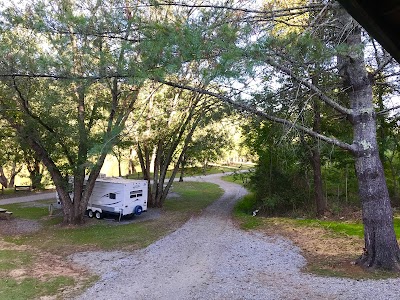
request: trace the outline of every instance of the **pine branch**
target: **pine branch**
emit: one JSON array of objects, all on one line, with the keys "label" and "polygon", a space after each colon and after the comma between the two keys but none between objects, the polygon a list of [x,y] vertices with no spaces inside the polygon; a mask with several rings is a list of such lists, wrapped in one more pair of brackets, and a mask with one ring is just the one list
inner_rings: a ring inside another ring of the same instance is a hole
[{"label": "pine branch", "polygon": [[382,115],[386,114],[391,111],[394,110],[399,109],[400,107],[400,105],[398,105],[396,106],[382,110],[378,112],[377,111],[377,115]]},{"label": "pine branch", "polygon": [[233,100],[229,97],[209,91],[205,89],[182,85],[178,83],[166,81],[161,79],[153,79],[156,81],[170,86],[195,92],[211,96],[216,98],[226,103],[231,105],[240,111],[249,112],[262,118],[273,122],[282,124],[287,126],[292,127],[309,135],[315,138],[337,146],[345,150],[355,153],[356,149],[354,145],[350,145],[335,138],[331,138],[324,135],[318,133],[309,128],[296,124],[288,120],[280,118],[273,116],[261,111],[254,107],[251,107],[242,103],[239,103]]},{"label": "pine branch", "polygon": [[160,2],[156,4],[140,5],[136,7],[152,7],[171,6],[191,8],[208,8],[229,10],[239,12],[245,13],[266,15],[273,16],[286,16],[293,15],[293,11],[303,11],[303,13],[307,12],[311,10],[319,10],[325,6],[324,4],[315,4],[299,6],[278,9],[265,11],[266,10],[253,9],[249,9],[224,5],[200,4],[190,4],[182,2],[179,3],[174,1],[163,1],[165,2]]},{"label": "pine branch", "polygon": [[271,57],[267,57],[269,58],[266,58],[266,62],[273,67],[291,77],[301,84],[308,88],[312,91],[317,94],[320,99],[328,105],[337,111],[347,116],[349,116],[353,114],[352,110],[342,106],[322,92],[319,88],[307,80],[298,76],[292,71],[288,68],[278,63],[273,59]]}]

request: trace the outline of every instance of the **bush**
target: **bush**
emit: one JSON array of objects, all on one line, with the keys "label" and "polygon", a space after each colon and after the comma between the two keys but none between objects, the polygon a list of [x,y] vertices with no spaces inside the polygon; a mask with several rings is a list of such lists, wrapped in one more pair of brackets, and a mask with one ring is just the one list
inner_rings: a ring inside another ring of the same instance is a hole
[{"label": "bush", "polygon": [[287,212],[308,205],[309,193],[309,186],[306,177],[300,167],[295,165],[291,168],[282,169],[277,166],[264,163],[261,158],[260,161],[250,179],[250,185],[255,194],[258,206],[261,210],[270,214],[278,214]]},{"label": "bush", "polygon": [[254,195],[255,194],[249,194],[245,196],[236,204],[234,209],[235,213],[250,214],[252,214],[255,209],[256,211],[257,207],[257,201]]}]

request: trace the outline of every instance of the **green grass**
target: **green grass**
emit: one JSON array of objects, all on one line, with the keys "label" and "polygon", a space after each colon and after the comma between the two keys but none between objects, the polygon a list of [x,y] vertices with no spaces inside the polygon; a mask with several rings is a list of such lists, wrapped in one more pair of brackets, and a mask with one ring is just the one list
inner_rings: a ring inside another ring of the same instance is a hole
[{"label": "green grass", "polygon": [[48,280],[44,281],[29,277],[22,280],[23,281],[18,281],[12,278],[0,278],[0,299],[15,300],[22,300],[38,298],[38,297],[46,295],[55,295],[60,289],[74,284],[74,279],[70,277],[59,276],[52,278],[48,278]]},{"label": "green grass", "polygon": [[229,182],[236,183],[240,184],[241,182],[235,177],[237,176],[231,175],[226,175],[220,178],[223,180]]},{"label": "green grass", "polygon": [[169,199],[168,198],[163,207],[167,210],[177,212],[192,212],[197,213],[223,195],[223,190],[218,186],[214,184],[202,182],[175,182],[172,187],[171,192],[177,193],[181,197],[177,198],[173,198]]},{"label": "green grass", "polygon": [[[111,222],[108,220],[92,220],[87,225],[79,227],[62,227],[59,225],[63,219],[60,217],[45,218],[42,222],[45,228],[36,233],[17,236],[4,237],[6,241],[21,245],[28,244],[49,251],[72,253],[74,249],[102,249],[106,250],[115,249],[136,249],[145,247],[165,235],[190,218],[193,214],[197,214],[203,209],[221,196],[223,192],[217,185],[209,183],[199,182],[188,182],[178,183],[174,183],[172,191],[179,195],[179,198],[166,199],[161,217],[154,220],[130,223],[123,223]],[[6,206],[13,209],[16,217],[36,219],[40,219],[48,215],[48,211],[47,207],[24,207],[19,204]]]},{"label": "green grass", "polygon": [[249,182],[249,173],[235,173],[233,174],[224,176],[221,178],[225,181],[234,183],[239,184],[243,186],[247,186]]},{"label": "green grass", "polygon": [[8,271],[14,269],[15,269],[21,266],[25,266],[32,263],[33,257],[33,253],[26,251],[10,250],[6,250],[2,249],[4,250],[0,250],[0,271]]},{"label": "green grass", "polygon": [[13,216],[17,218],[28,219],[33,220],[37,220],[49,215],[49,210],[48,206],[49,204],[54,202],[54,200],[42,200],[44,201],[40,201],[29,203],[19,203],[3,205],[1,207],[6,209],[9,211],[13,212]]},{"label": "green grass", "polygon": [[306,219],[302,220],[295,220],[295,223],[302,226],[318,226],[332,231],[336,233],[344,234],[350,236],[356,236],[362,238],[363,238],[363,227],[362,223],[347,222],[331,221],[326,221],[314,219]]},{"label": "green grass", "polygon": [[400,238],[400,218],[398,217],[394,217],[394,222],[393,220],[394,225],[394,229],[395,229],[396,236]]},{"label": "green grass", "polygon": [[3,190],[3,193],[0,189],[0,199],[12,198],[19,197],[27,196],[31,195],[35,193],[35,191],[15,191],[14,188],[7,188]]},{"label": "green grass", "polygon": [[166,233],[165,228],[157,228],[157,226],[153,226],[153,222],[144,222],[120,225],[110,224],[104,221],[96,221],[97,224],[83,227],[59,228],[48,230],[47,234],[41,235],[36,235],[22,237],[17,240],[14,239],[14,242],[25,244],[27,243],[34,244],[43,248],[49,251],[66,252],[74,252],[74,249],[95,249],[111,250],[116,249],[120,249],[128,247],[136,249],[146,247]]},{"label": "green grass", "polygon": [[[356,236],[362,238],[364,237],[363,224],[360,222],[352,222],[344,221],[346,222],[336,221],[328,221],[313,219],[306,219],[302,220],[296,220],[297,224],[305,226],[319,226],[330,230],[336,233],[344,234],[350,236]],[[400,218],[396,217],[394,219],[394,229],[397,237],[400,237]]]},{"label": "green grass", "polygon": [[[351,222],[345,221],[347,222],[333,221],[327,221],[312,219],[306,219],[304,220],[296,220],[296,223],[303,225],[320,226],[327,229],[331,230],[336,233],[344,234],[350,236],[356,236],[362,238],[364,237],[363,224],[360,222]],[[400,237],[400,218],[394,217],[394,229],[397,237]]]},{"label": "green grass", "polygon": [[261,217],[253,216],[252,213],[255,209],[256,205],[256,200],[254,194],[248,194],[241,199],[234,207],[234,216],[239,222],[241,228],[246,230],[253,229],[257,228],[263,224]]},{"label": "green grass", "polygon": [[0,189],[0,196],[1,198],[3,194],[4,196],[4,197],[15,194],[15,192],[14,188],[5,188],[1,191]]}]

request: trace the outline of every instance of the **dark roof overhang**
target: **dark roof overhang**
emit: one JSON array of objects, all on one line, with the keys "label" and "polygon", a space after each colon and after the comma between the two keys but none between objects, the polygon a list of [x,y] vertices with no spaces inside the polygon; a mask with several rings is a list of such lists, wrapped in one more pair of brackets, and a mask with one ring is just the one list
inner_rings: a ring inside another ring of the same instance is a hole
[{"label": "dark roof overhang", "polygon": [[400,0],[382,0],[378,1],[370,0],[337,0],[362,27],[373,37],[400,63]]}]

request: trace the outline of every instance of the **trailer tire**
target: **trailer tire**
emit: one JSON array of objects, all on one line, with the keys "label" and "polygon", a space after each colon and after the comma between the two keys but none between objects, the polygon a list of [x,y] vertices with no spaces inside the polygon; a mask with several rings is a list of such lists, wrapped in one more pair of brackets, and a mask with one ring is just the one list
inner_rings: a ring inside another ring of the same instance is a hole
[{"label": "trailer tire", "polygon": [[95,214],[96,219],[101,219],[102,217],[102,215],[100,211],[96,211]]},{"label": "trailer tire", "polygon": [[135,207],[134,210],[134,214],[136,215],[140,215],[142,213],[143,209],[140,205],[139,205]]},{"label": "trailer tire", "polygon": [[89,218],[93,218],[94,214],[92,210],[89,209],[87,212],[87,214]]}]

